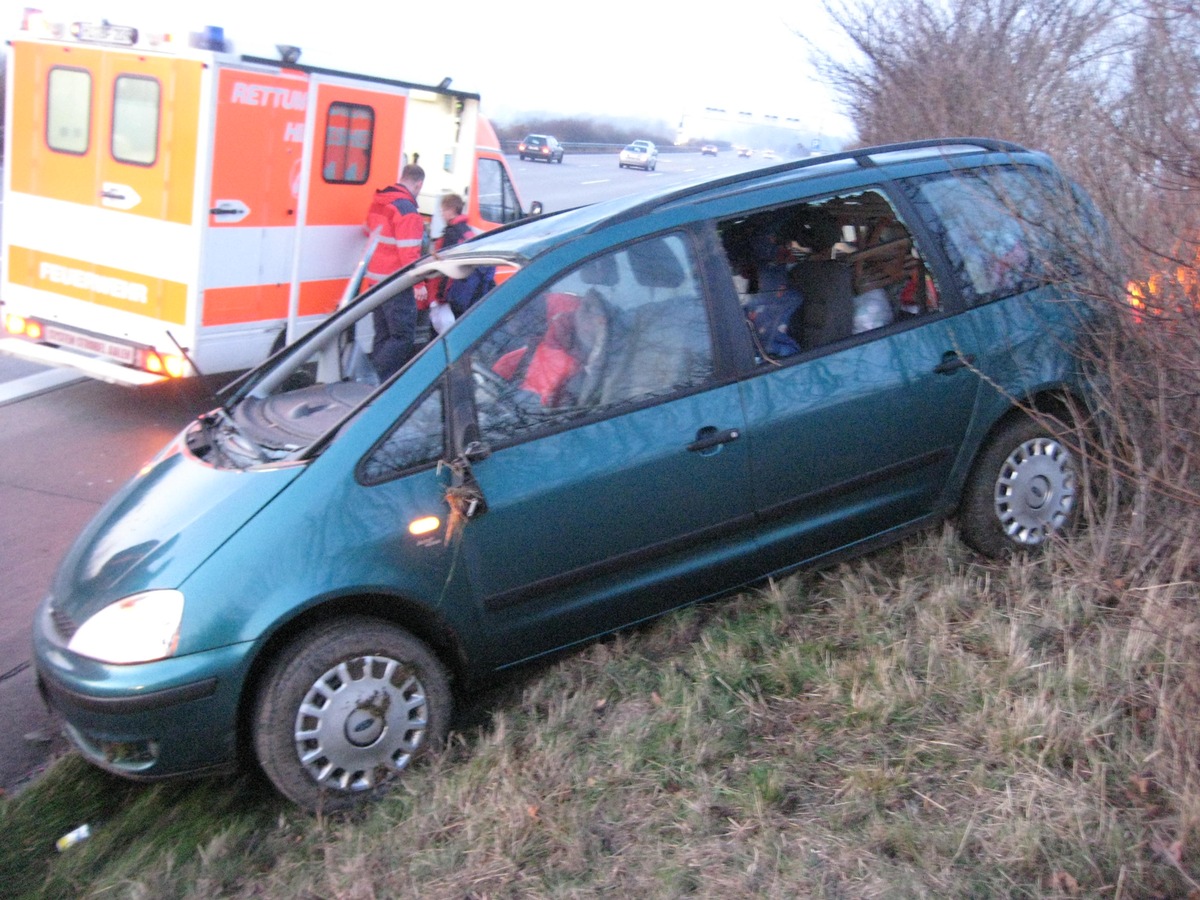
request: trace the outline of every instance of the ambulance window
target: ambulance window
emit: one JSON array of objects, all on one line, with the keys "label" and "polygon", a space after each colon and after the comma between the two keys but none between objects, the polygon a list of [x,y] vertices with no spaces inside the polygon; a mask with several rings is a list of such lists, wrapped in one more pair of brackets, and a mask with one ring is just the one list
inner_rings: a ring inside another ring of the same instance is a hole
[{"label": "ambulance window", "polygon": [[481,218],[488,222],[502,224],[514,221],[521,218],[522,212],[517,198],[515,189],[504,166],[496,159],[480,158],[477,165],[478,207]]},{"label": "ambulance window", "polygon": [[51,149],[62,152],[76,154],[86,154],[89,146],[91,102],[91,75],[83,70],[55,67],[50,70],[48,82],[46,140]]},{"label": "ambulance window", "polygon": [[161,86],[157,80],[139,76],[118,76],[115,83],[112,131],[112,155],[117,161],[146,166],[153,165],[157,157]]},{"label": "ambulance window", "polygon": [[368,178],[373,138],[374,110],[366,106],[336,102],[331,104],[327,115],[322,173],[326,183],[365,184]]}]

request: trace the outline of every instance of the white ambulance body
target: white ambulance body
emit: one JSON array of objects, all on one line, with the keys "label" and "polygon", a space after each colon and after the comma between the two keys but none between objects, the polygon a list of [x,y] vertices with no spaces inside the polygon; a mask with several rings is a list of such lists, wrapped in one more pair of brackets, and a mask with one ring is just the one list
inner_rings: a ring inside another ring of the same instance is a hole
[{"label": "white ambulance body", "polygon": [[103,380],[139,385],[169,377],[239,371],[260,363],[276,348],[310,328],[337,307],[368,242],[362,224],[374,191],[396,180],[404,163],[418,160],[427,173],[419,205],[429,221],[437,214],[437,197],[451,190],[466,197],[472,225],[482,231],[523,215],[506,163],[475,94],[228,53],[219,33],[180,42],[108,23],[40,26],[24,28],[9,44],[6,111],[7,154],[0,290],[0,349],[46,364],[71,366]]}]

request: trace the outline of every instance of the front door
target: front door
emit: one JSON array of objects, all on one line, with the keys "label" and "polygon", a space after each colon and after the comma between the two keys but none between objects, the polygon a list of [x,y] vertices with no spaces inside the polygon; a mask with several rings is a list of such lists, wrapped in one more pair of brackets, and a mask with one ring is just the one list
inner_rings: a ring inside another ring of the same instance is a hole
[{"label": "front door", "polygon": [[746,575],[745,551],[752,515],[743,417],[737,384],[716,385],[712,328],[689,237],[676,233],[647,240],[585,263],[530,299],[480,341],[468,355],[480,435],[493,452],[472,467],[488,508],[463,530],[463,557],[476,599],[493,636],[497,665],[511,663],[626,625],[701,596],[739,585]]}]

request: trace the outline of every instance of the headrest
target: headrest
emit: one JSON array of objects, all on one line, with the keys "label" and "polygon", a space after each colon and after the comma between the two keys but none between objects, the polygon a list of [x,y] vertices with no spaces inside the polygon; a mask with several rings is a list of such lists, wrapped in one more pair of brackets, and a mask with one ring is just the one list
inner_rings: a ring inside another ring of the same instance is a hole
[{"label": "headrest", "polygon": [[684,271],[678,258],[664,239],[656,238],[631,245],[627,251],[636,281],[642,286],[660,288],[676,288],[684,283]]},{"label": "headrest", "polygon": [[616,285],[620,280],[615,258],[609,254],[590,260],[579,269],[579,277],[585,284],[611,287]]}]

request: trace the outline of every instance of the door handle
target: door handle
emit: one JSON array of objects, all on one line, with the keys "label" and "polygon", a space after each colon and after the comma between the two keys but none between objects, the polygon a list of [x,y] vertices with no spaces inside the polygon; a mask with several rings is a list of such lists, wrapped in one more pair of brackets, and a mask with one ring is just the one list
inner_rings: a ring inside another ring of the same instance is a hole
[{"label": "door handle", "polygon": [[712,426],[706,426],[698,431],[695,441],[687,446],[687,451],[703,453],[707,451],[715,449],[740,437],[740,431],[736,429],[719,430]]},{"label": "door handle", "polygon": [[969,354],[964,356],[956,351],[949,351],[944,354],[940,363],[934,367],[934,373],[939,374],[950,374],[962,368],[970,366],[974,363],[974,356]]}]

